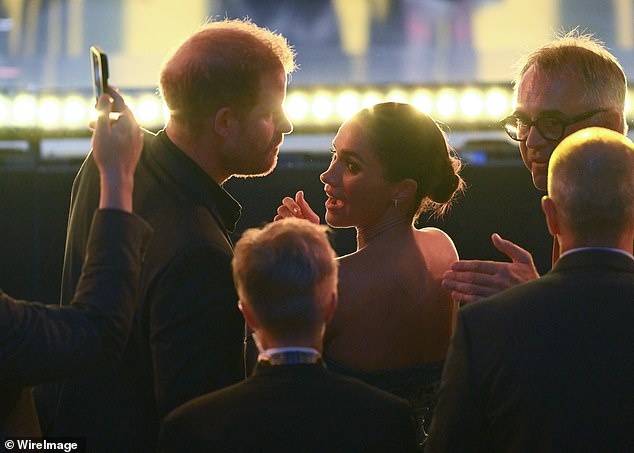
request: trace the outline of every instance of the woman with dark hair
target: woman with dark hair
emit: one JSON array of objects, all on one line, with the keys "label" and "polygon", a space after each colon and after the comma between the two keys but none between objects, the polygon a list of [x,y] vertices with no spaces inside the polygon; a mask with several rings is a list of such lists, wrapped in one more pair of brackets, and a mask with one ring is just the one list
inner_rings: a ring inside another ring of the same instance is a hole
[{"label": "woman with dark hair", "polygon": [[[326,194],[326,222],[334,228],[355,227],[357,234],[357,251],[339,258],[339,306],[325,333],[324,358],[331,370],[355,377],[409,400],[417,414],[422,443],[428,427],[436,390],[451,337],[457,306],[441,285],[442,275],[458,257],[453,241],[441,230],[434,228],[416,228],[415,224],[422,212],[442,215],[456,194],[463,189],[464,183],[459,175],[460,161],[453,156],[443,133],[432,118],[410,105],[398,103],[383,103],[360,111],[342,125],[333,141],[331,166],[321,176]],[[319,219],[303,198],[303,193],[299,191],[295,199],[286,196],[275,219],[292,216],[299,217],[318,223]]]}]

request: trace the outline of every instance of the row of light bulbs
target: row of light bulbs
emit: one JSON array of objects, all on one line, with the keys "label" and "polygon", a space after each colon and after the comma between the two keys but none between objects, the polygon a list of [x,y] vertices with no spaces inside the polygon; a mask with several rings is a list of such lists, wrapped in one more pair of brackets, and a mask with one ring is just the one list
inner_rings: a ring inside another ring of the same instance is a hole
[{"label": "row of light bulbs", "polygon": [[[298,132],[314,129],[332,129],[359,110],[379,102],[392,101],[410,103],[426,113],[457,128],[488,127],[510,112],[512,108],[512,91],[510,86],[497,85],[485,87],[391,87],[353,88],[290,88],[286,100],[286,113]],[[0,130],[21,128],[63,131],[85,131],[88,123],[96,117],[93,97],[82,94],[55,95],[19,93],[14,96],[0,94]],[[141,126],[153,129],[162,127],[170,114],[156,92],[123,95]]]}]

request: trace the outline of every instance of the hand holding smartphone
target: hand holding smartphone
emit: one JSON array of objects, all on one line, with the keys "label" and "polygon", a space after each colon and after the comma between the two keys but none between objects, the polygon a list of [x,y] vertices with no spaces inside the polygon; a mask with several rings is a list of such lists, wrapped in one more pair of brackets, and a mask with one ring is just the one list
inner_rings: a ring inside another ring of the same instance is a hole
[{"label": "hand holding smartphone", "polygon": [[104,52],[96,46],[91,46],[90,48],[92,77],[93,83],[93,90],[96,101],[97,101],[100,95],[104,93],[109,93],[108,80],[109,75],[108,68],[108,62],[106,53]]}]

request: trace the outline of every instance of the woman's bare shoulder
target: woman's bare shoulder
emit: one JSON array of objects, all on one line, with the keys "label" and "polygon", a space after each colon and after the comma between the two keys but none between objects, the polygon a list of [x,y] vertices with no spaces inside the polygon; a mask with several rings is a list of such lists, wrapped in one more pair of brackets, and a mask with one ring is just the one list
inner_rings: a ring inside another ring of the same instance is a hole
[{"label": "woman's bare shoulder", "polygon": [[458,253],[453,241],[450,236],[440,229],[431,227],[427,227],[416,231],[416,239],[421,251],[426,258],[429,267],[435,271],[434,273],[447,271],[452,263],[459,259]]},{"label": "woman's bare shoulder", "polygon": [[447,251],[452,251],[457,255],[456,249],[452,238],[442,230],[434,227],[426,227],[421,229],[416,230],[416,234],[417,240],[424,241],[426,246],[432,246],[447,249]]}]

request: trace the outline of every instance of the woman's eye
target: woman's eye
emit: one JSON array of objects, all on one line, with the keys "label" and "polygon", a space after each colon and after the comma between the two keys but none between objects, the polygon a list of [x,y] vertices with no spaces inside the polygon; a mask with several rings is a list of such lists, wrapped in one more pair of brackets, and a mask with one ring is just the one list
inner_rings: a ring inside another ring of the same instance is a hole
[{"label": "woman's eye", "polygon": [[359,170],[359,166],[356,164],[352,162],[348,162],[346,165],[346,168],[352,173],[357,173]]}]

